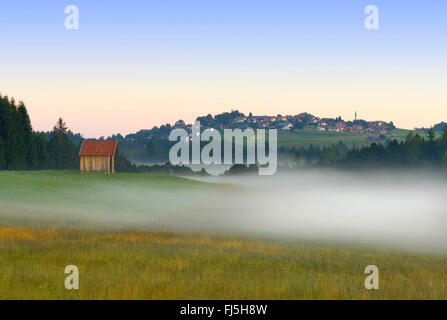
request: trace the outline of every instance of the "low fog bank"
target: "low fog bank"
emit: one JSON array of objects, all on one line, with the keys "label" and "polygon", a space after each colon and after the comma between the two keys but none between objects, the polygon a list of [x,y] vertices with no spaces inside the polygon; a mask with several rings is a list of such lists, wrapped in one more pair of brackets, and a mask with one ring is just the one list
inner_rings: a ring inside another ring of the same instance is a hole
[{"label": "low fog bank", "polygon": [[346,242],[365,245],[447,253],[447,177],[433,172],[411,171],[383,171],[367,173],[353,173],[334,171],[312,171],[266,177],[254,176],[205,178],[204,181],[223,183],[239,186],[230,191],[221,191],[197,206],[195,212],[191,211],[183,213],[181,221],[191,227],[195,225],[206,230],[225,231],[289,239],[303,239]]},{"label": "low fog bank", "polygon": [[51,225],[67,227],[98,226],[120,229],[135,229],[214,233],[282,239],[351,243],[355,245],[363,245],[420,251],[447,253],[447,176],[429,172],[393,172],[355,173],[312,170],[268,177],[254,176],[228,177],[211,177],[202,179],[213,184],[182,183],[177,185],[167,182],[161,186],[156,184],[152,186],[121,182],[93,183],[81,188],[72,188],[60,193],[36,193],[19,195],[14,199],[0,199],[0,222],[5,221],[21,223],[27,221],[34,225],[39,221]]}]

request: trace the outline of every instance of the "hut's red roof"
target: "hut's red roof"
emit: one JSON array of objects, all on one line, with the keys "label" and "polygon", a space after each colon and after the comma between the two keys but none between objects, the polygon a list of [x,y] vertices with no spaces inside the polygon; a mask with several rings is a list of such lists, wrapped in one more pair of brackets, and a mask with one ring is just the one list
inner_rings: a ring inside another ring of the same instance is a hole
[{"label": "hut's red roof", "polygon": [[83,141],[80,152],[80,156],[114,156],[115,154],[116,149],[117,145],[117,141]]}]

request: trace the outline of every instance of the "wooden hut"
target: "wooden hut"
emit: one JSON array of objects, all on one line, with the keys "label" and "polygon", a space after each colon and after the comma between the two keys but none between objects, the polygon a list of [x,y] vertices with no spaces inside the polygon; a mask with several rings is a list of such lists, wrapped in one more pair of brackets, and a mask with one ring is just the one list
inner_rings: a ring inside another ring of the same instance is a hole
[{"label": "wooden hut", "polygon": [[91,172],[114,173],[115,171],[115,156],[118,155],[118,141],[83,141],[80,152],[80,172]]}]

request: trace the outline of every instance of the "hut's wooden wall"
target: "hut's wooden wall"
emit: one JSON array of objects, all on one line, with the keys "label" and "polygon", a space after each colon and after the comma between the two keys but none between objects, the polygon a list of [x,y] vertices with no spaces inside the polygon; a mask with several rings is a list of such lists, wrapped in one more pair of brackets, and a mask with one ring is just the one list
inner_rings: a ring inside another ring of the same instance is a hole
[{"label": "hut's wooden wall", "polygon": [[80,168],[81,172],[98,172],[113,173],[114,171],[114,161],[113,157],[107,156],[81,156],[80,159]]}]

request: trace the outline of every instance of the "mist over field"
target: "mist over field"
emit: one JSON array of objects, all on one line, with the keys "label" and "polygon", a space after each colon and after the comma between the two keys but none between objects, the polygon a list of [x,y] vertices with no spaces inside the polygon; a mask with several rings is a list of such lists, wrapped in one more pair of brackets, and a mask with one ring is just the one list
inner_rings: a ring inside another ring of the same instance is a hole
[{"label": "mist over field", "polygon": [[221,201],[217,214],[220,218],[226,211],[227,220],[219,218],[219,226],[248,233],[260,233],[275,237],[339,241],[351,243],[384,246],[414,250],[423,250],[447,252],[447,176],[426,172],[389,172],[353,173],[329,171],[310,171],[287,175],[278,175],[270,177],[241,177],[225,178],[226,182],[247,187],[243,192],[238,192],[228,197],[228,201]]},{"label": "mist over field", "polygon": [[122,174],[112,175],[82,175],[75,173],[3,173],[0,182],[0,223],[16,225],[43,225],[47,227],[135,229],[228,234],[266,238],[334,242],[421,251],[447,253],[447,176],[428,172],[393,172],[351,173],[331,171],[304,171],[292,174],[267,177],[253,176],[209,178],[199,181],[163,176]]}]

